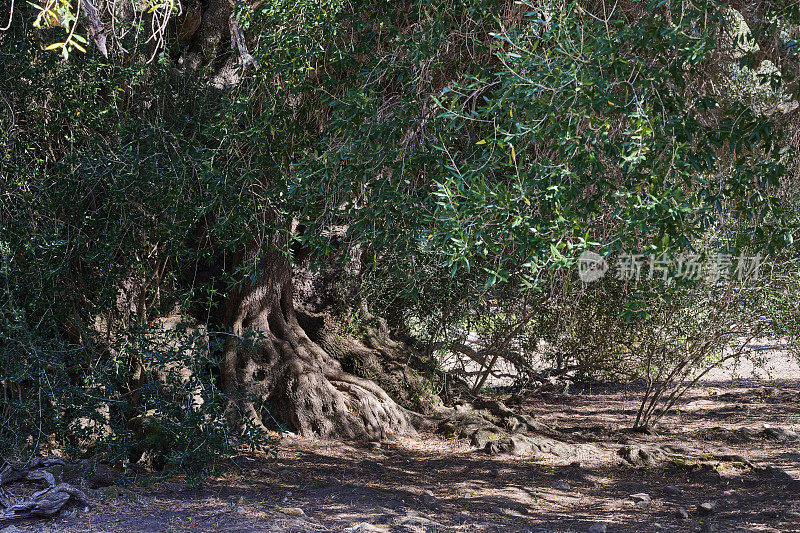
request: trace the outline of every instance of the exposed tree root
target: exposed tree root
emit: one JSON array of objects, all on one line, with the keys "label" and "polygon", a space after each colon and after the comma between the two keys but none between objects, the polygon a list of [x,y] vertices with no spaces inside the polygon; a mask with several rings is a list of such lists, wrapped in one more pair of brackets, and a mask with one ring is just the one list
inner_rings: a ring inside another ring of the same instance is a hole
[{"label": "exposed tree root", "polygon": [[406,413],[383,389],[372,381],[344,371],[335,356],[310,338],[299,322],[294,308],[290,270],[284,256],[274,255],[264,259],[271,264],[265,271],[273,275],[262,283],[231,294],[228,299],[225,320],[234,334],[226,344],[222,374],[223,390],[242,404],[246,416],[253,424],[267,424],[276,421],[299,433],[327,438],[360,439],[381,439],[388,435],[414,432]]},{"label": "exposed tree root", "polygon": [[363,342],[358,342],[340,334],[336,329],[334,320],[325,313],[298,312],[299,323],[310,339],[338,361],[345,372],[370,380],[386,392],[393,400],[406,409],[426,414],[433,414],[442,404],[442,398],[468,389],[465,384],[456,379],[452,379],[437,367],[434,361],[427,360],[418,353],[415,347],[394,340],[380,327],[368,332]]},{"label": "exposed tree root", "polygon": [[[85,507],[91,506],[89,500],[84,492],[67,483],[57,483],[55,476],[45,468],[67,465],[63,459],[55,457],[39,457],[29,462],[27,466],[17,465],[6,465],[0,473],[0,528],[23,519],[54,516],[62,510],[71,499]],[[19,501],[12,501],[3,490],[3,486],[16,481],[28,481],[43,484],[45,488]]]},{"label": "exposed tree root", "polygon": [[669,449],[660,446],[646,445],[625,445],[618,450],[618,455],[634,466],[654,466],[671,460],[677,464],[700,463],[707,463],[711,461],[737,463],[744,465],[753,470],[759,471],[759,467],[743,456],[736,454],[722,454],[710,453],[697,455],[673,452]]},{"label": "exposed tree root", "polygon": [[665,452],[666,456],[674,460],[675,459],[686,462],[707,462],[711,461],[722,462],[740,463],[754,470],[759,470],[759,467],[743,456],[736,454],[716,454],[712,453],[708,454],[692,455],[688,455]]},{"label": "exposed tree root", "polygon": [[503,453],[516,455],[545,454],[563,457],[572,457],[581,458],[592,455],[598,451],[593,445],[568,443],[560,432],[535,420],[528,415],[516,413],[500,401],[477,400],[472,404],[462,404],[451,412],[445,414],[446,419],[440,426],[440,430],[448,436],[469,439],[472,445],[492,455]]}]

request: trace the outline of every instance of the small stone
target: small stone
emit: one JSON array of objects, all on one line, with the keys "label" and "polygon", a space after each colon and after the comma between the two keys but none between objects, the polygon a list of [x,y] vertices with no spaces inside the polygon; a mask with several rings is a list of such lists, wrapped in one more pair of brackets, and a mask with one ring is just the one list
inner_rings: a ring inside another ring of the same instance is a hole
[{"label": "small stone", "polygon": [[552,488],[559,490],[566,491],[570,490],[571,488],[570,484],[567,481],[563,480],[557,480],[559,481],[556,481],[552,484]]},{"label": "small stone", "polygon": [[306,515],[302,508],[294,507],[279,507],[275,509],[281,513],[290,516],[305,517]]},{"label": "small stone", "polygon": [[792,476],[788,474],[782,469],[778,467],[772,466],[767,466],[762,468],[758,468],[755,470],[759,477],[785,482],[791,483],[793,480]]},{"label": "small stone", "polygon": [[714,513],[716,509],[716,504],[713,502],[705,502],[697,506],[697,513],[701,516],[706,516],[710,515]]},{"label": "small stone", "polygon": [[675,486],[665,486],[664,489],[664,493],[665,493],[670,496],[677,496],[681,494],[681,489]]},{"label": "small stone", "polygon": [[421,496],[421,500],[423,504],[430,507],[435,506],[438,502],[438,500],[430,490],[426,490]]},{"label": "small stone", "polygon": [[731,432],[732,439],[743,442],[747,442],[752,440],[758,437],[760,433],[758,429],[745,427],[741,427]]},{"label": "small stone", "polygon": [[795,441],[800,440],[800,434],[794,431],[788,429],[782,428],[768,427],[764,429],[764,436],[771,439],[775,440],[779,442],[791,442]]},{"label": "small stone", "polygon": [[648,503],[651,502],[652,498],[646,493],[637,493],[629,496],[630,499],[636,502],[644,502]]},{"label": "small stone", "polygon": [[624,446],[618,450],[617,454],[630,464],[634,466],[643,466],[652,467],[666,460],[667,456],[663,450],[655,446],[635,445]]},{"label": "small stone", "polygon": [[482,450],[486,448],[487,444],[497,437],[497,434],[484,429],[478,429],[470,438],[471,445]]},{"label": "small stone", "polygon": [[588,530],[588,533],[606,533],[607,529],[607,524],[605,523],[595,523],[590,526]]},{"label": "small stone", "polygon": [[684,520],[688,519],[689,515],[688,511],[684,508],[682,507],[677,509],[675,514],[677,518]]}]

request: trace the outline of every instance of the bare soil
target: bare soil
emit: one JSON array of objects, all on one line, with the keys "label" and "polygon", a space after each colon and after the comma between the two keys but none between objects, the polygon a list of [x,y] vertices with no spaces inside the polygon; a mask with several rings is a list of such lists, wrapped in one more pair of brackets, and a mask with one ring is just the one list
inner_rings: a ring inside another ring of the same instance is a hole
[{"label": "bare soil", "polygon": [[[627,432],[642,391],[622,387],[600,386],[569,393],[544,393],[530,399],[521,409],[565,433],[572,442],[595,443],[598,452],[580,461],[546,455],[524,457],[490,456],[462,441],[448,440],[431,433],[377,443],[352,444],[285,436],[269,453],[248,453],[237,458],[221,475],[205,479],[202,490],[189,488],[180,477],[146,485],[143,479],[118,497],[97,500],[90,512],[68,513],[58,519],[17,524],[23,531],[172,532],[182,531],[285,532],[342,531],[440,532],[588,532],[593,525],[605,523],[609,532],[709,531],[728,532],[800,532],[800,442],[778,442],[762,436],[737,440],[735,429],[775,427],[800,431],[800,381],[789,372],[791,379],[711,381],[692,390],[654,436]],[[669,445],[691,456],[741,455],[753,462],[757,470],[729,460],[669,461],[654,467],[634,467],[623,461],[617,453],[621,446],[629,444]],[[696,507],[711,502],[715,511],[702,517]],[[645,492],[652,500],[638,503],[630,496]],[[677,517],[679,507],[687,510],[688,518]]]}]

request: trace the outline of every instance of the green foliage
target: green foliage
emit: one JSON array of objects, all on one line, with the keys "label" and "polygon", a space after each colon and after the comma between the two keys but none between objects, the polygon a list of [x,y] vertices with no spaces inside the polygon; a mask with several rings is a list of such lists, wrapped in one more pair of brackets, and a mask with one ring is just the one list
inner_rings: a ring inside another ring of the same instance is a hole
[{"label": "green foliage", "polygon": [[[358,247],[361,267],[353,283],[377,313],[430,341],[451,340],[465,323],[498,340],[518,321],[533,347],[540,338],[568,350],[589,371],[619,356],[621,347],[681,305],[683,334],[654,340],[663,354],[669,342],[690,338],[702,324],[705,284],[583,287],[575,278],[575,258],[588,247],[610,257],[624,250],[645,253],[763,253],[773,266],[793,264],[797,201],[786,192],[796,181],[793,110],[798,53],[790,29],[799,23],[797,9],[772,6],[732,22],[728,5],[710,0],[642,3],[601,14],[592,2],[395,1],[279,0],[235,8],[261,70],[236,73],[238,84],[223,89],[208,86],[215,64],[182,73],[172,61],[186,50],[160,36],[142,61],[143,44],[113,48],[108,61],[93,50],[63,59],[47,47],[64,28],[36,29],[19,16],[0,37],[0,234],[4,261],[0,307],[0,369],[4,386],[2,438],[7,445],[41,446],[46,435],[69,441],[79,436],[68,422],[86,415],[113,426],[109,446],[168,448],[171,465],[202,457],[198,449],[220,454],[230,445],[213,380],[226,331],[220,331],[219,305],[224,293],[261,274],[257,265],[266,253],[308,249],[317,267]],[[193,380],[177,383],[188,394],[201,385],[205,401],[197,412],[166,393],[156,377],[168,362],[150,358],[145,340],[161,319],[175,314],[190,315],[207,326],[210,349],[206,359],[194,362]],[[796,328],[790,268],[780,282],[790,298],[743,292],[738,317],[757,304],[773,304],[774,323],[788,331]],[[171,24],[174,3],[153,4],[156,26]],[[761,62],[753,42],[778,42],[772,63]],[[238,256],[254,242],[264,245],[246,261]],[[59,35],[63,51],[82,44]],[[139,435],[128,427],[135,417],[143,417]],[[97,414],[108,404],[110,421]],[[72,3],[57,4],[73,16]]]},{"label": "green foliage", "polygon": [[[642,15],[634,26],[624,14],[602,21],[575,2],[556,6],[519,4],[523,20],[508,26],[494,19],[496,5],[476,4],[470,14],[467,37],[455,47],[475,46],[473,63],[450,65],[443,88],[436,88],[429,63],[443,60],[440,48],[426,45],[431,40],[442,46],[459,30],[462,10],[442,10],[413,26],[424,29],[407,36],[397,28],[391,54],[378,53],[347,69],[354,73],[372,73],[348,84],[335,80],[346,92],[320,82],[330,114],[319,147],[297,167],[306,167],[301,198],[325,192],[327,213],[348,222],[353,240],[370,243],[377,249],[390,249],[407,258],[400,271],[413,259],[419,265],[433,264],[453,275],[457,269],[478,270],[488,284],[516,279],[527,286],[535,286],[541,271],[570,267],[577,251],[596,245],[609,252],[635,246],[654,251],[679,251],[688,247],[722,216],[721,205],[749,218],[759,244],[776,245],[762,221],[780,215],[769,194],[784,172],[780,154],[780,132],[770,118],[724,98],[698,79],[698,70],[713,73],[721,4],[701,2],[673,7],[683,11],[679,25],[665,29],[665,9]],[[478,41],[480,32],[491,32],[489,39]],[[710,21],[698,28],[697,20]]]},{"label": "green foliage", "polygon": [[[211,357],[187,359],[181,350],[154,351],[151,337],[160,320],[182,306],[209,311],[214,287],[187,285],[186,272],[206,267],[210,253],[186,242],[206,213],[221,213],[220,202],[237,206],[241,183],[228,179],[212,166],[214,141],[201,135],[202,121],[219,110],[215,100],[202,101],[202,85],[175,79],[164,66],[136,64],[130,67],[104,63],[92,55],[63,62],[44,48],[34,33],[26,33],[26,21],[17,20],[10,33],[0,34],[0,68],[5,109],[0,121],[3,133],[0,161],[0,237],[4,267],[0,275],[0,372],[2,383],[0,447],[21,455],[59,447],[75,453],[101,453],[114,462],[146,451],[159,466],[192,472],[206,468],[212,458],[227,455],[239,442],[224,415],[228,404],[216,388],[216,362]],[[213,228],[219,239],[252,221],[253,211],[232,211]],[[147,414],[159,431],[134,432],[137,417]],[[176,358],[192,376],[187,381],[168,378]],[[196,394],[203,402],[191,410],[184,399]],[[249,234],[238,234],[228,245],[235,248]],[[248,434],[247,443],[256,447],[261,441],[257,434]],[[220,344],[214,331],[208,343]]]}]

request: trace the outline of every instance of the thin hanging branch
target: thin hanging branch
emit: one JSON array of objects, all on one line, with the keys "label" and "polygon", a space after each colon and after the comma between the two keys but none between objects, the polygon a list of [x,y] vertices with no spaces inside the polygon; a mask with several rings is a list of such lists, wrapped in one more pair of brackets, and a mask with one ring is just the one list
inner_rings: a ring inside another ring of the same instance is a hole
[{"label": "thin hanging branch", "polygon": [[8,22],[6,26],[2,28],[0,28],[0,31],[5,31],[9,29],[10,29],[13,19],[13,14],[15,1],[11,0],[11,4],[10,9],[9,18]]}]

